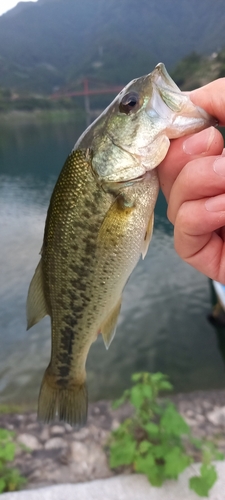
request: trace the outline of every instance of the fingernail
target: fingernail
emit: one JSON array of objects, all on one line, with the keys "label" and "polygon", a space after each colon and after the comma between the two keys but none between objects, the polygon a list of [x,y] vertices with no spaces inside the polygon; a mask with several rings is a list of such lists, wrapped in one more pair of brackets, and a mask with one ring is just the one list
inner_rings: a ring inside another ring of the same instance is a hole
[{"label": "fingernail", "polygon": [[223,194],[215,197],[209,198],[210,199],[206,200],[205,205],[206,210],[210,212],[225,212],[225,195]]},{"label": "fingernail", "polygon": [[225,176],[225,160],[224,156],[223,156],[216,158],[216,159],[213,164],[213,169],[217,174],[221,176]]},{"label": "fingernail", "polygon": [[209,128],[195,134],[184,141],[183,145],[183,149],[186,154],[194,155],[198,155],[204,153],[208,151],[213,141],[215,135],[215,131],[214,127],[209,127]]}]

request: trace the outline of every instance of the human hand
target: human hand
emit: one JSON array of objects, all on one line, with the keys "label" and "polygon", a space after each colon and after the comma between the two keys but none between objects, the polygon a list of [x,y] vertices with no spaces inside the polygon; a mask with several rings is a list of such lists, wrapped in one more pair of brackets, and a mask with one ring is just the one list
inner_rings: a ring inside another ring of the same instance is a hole
[{"label": "human hand", "polygon": [[[224,143],[221,133],[214,126],[196,134],[171,141],[171,145],[167,156],[158,168],[160,182],[162,190],[168,202],[168,217],[174,226],[174,245],[177,252],[182,259],[211,278],[225,284],[225,155],[223,151]],[[225,78],[214,81],[201,88],[191,92],[190,96],[193,102],[218,119],[220,125],[225,125]]]}]

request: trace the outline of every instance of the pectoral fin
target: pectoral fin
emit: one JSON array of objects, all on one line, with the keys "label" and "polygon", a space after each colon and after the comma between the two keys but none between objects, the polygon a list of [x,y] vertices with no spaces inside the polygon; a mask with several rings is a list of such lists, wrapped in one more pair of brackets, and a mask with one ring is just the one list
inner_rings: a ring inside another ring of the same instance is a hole
[{"label": "pectoral fin", "polygon": [[31,281],[28,293],[26,310],[27,312],[27,329],[31,328],[34,325],[39,322],[42,318],[48,314],[48,310],[44,293],[43,284],[42,263],[41,259],[36,269],[33,277]]},{"label": "pectoral fin", "polygon": [[142,250],[142,259],[144,259],[147,253],[148,249],[152,236],[154,224],[154,211],[152,215],[150,218],[147,226],[144,240]]},{"label": "pectoral fin", "polygon": [[121,296],[119,300],[119,301],[106,319],[103,323],[100,328],[100,331],[103,337],[104,342],[106,349],[108,349],[115,335],[118,317],[120,312],[121,306]]}]

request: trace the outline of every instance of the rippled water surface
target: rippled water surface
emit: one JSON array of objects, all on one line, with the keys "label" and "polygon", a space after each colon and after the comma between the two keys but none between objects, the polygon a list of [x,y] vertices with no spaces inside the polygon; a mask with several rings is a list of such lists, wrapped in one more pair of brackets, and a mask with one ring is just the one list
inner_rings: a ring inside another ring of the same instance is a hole
[{"label": "rippled water surface", "polygon": [[[206,320],[211,308],[209,283],[207,279],[182,262],[173,250],[172,229],[165,216],[166,210],[164,201],[161,196],[157,204],[155,229],[150,249],[144,261],[140,261],[124,290],[122,310],[116,336],[107,352],[100,337],[92,346],[88,359],[89,399],[112,398],[128,385],[131,373],[139,370],[160,371],[168,374],[177,391],[225,387],[224,365],[213,327]],[[0,401],[34,401],[37,396],[42,375],[50,357],[50,321],[46,318],[26,332],[25,305],[28,286],[38,260],[42,241],[45,217],[50,195],[58,174],[79,133],[72,123],[60,126],[38,125],[0,126],[0,343]]]}]

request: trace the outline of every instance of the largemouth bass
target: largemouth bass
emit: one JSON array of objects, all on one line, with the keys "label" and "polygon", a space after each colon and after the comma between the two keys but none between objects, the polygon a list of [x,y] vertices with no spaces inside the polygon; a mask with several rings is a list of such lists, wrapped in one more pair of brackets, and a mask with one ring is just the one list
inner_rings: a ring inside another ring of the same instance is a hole
[{"label": "largemouth bass", "polygon": [[163,64],[159,64],[149,75],[134,80],[126,86],[102,114],[84,133],[76,143],[63,168],[54,189],[47,214],[41,258],[30,285],[27,302],[28,329],[49,314],[51,318],[52,350],[50,363],[45,372],[39,395],[38,417],[47,423],[55,417],[73,424],[84,425],[87,415],[86,360],[90,347],[101,332],[107,349],[113,338],[121,305],[121,293],[140,256],[145,257],[152,234],[154,209],[159,189],[159,185],[156,168],[166,155],[170,145],[170,140],[202,129],[214,123],[210,116],[191,102],[188,96],[182,93],[167,73]]}]

